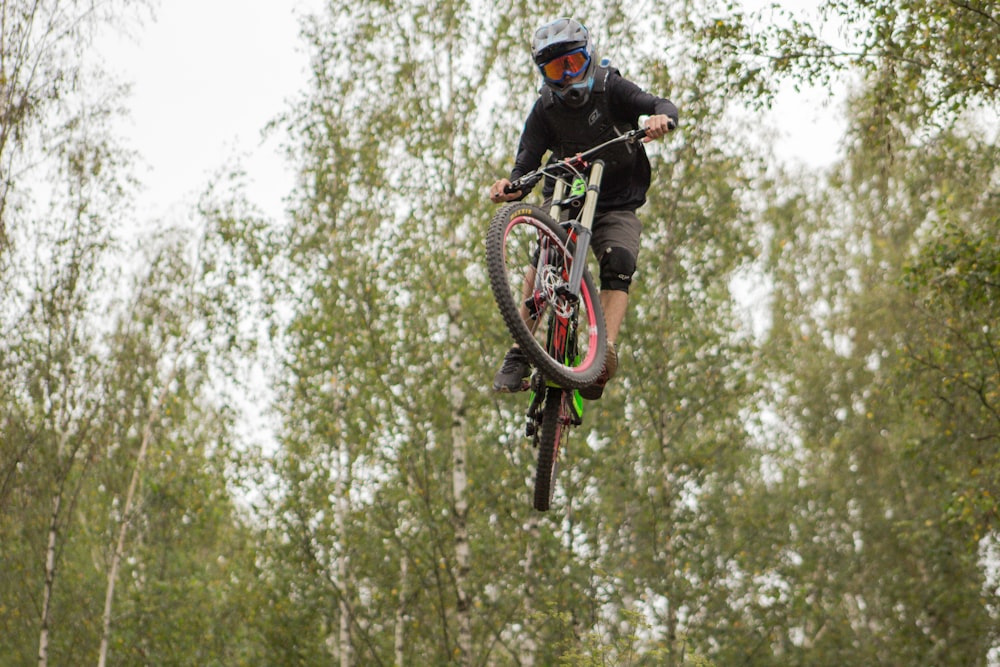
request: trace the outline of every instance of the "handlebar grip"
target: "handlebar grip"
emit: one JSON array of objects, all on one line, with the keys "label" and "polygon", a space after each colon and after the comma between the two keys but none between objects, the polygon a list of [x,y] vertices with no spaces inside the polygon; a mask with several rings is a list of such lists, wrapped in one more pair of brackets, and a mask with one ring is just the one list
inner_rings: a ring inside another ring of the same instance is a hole
[{"label": "handlebar grip", "polygon": [[504,187],[504,193],[511,194],[520,191],[524,192],[526,189],[529,190],[535,186],[543,177],[542,175],[536,175],[528,174],[517,179],[510,184]]}]

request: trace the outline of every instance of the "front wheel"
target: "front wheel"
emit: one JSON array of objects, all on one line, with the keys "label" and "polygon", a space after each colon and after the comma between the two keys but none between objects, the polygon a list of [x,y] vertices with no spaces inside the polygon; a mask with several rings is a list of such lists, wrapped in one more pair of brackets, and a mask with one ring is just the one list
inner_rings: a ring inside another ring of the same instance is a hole
[{"label": "front wheel", "polygon": [[606,330],[598,294],[589,270],[584,270],[578,298],[567,294],[566,286],[573,260],[572,246],[566,231],[538,206],[515,202],[501,207],[492,219],[487,233],[486,258],[491,288],[502,316],[514,339],[531,362],[551,381],[565,388],[578,389],[594,383],[603,368],[606,348]]}]

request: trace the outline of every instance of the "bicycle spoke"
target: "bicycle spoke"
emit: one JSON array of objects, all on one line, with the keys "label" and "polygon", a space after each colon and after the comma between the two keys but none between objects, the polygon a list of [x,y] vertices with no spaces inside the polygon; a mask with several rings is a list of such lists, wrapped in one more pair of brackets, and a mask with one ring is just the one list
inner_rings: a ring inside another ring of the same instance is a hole
[{"label": "bicycle spoke", "polygon": [[525,204],[502,208],[491,223],[487,247],[487,261],[495,297],[509,329],[528,357],[551,380],[567,388],[580,388],[592,382],[600,372],[604,359],[604,323],[596,291],[588,271],[584,275],[579,295],[572,294],[568,287],[569,272],[573,260],[566,232],[539,209]]}]

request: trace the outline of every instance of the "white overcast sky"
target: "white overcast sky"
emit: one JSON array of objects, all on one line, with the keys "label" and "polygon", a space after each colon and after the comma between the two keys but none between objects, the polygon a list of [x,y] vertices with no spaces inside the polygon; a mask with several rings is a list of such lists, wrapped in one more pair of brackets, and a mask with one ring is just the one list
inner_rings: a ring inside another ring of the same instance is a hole
[{"label": "white overcast sky", "polygon": [[288,106],[288,100],[307,85],[308,57],[299,33],[299,16],[320,6],[320,0],[162,0],[152,21],[145,23],[129,41],[108,40],[101,47],[107,66],[123,80],[132,84],[131,115],[123,130],[141,157],[140,177],[147,188],[141,200],[143,219],[185,213],[217,170],[238,156],[248,156],[246,164],[257,186],[253,200],[273,211],[281,209],[281,197],[289,191],[291,180],[276,141],[261,144],[261,129]]},{"label": "white overcast sky", "polygon": [[[237,156],[251,156],[244,161],[256,185],[252,200],[277,216],[282,212],[281,198],[291,189],[291,177],[276,140],[261,146],[260,133],[265,124],[287,107],[289,99],[307,85],[308,56],[299,33],[299,16],[322,7],[322,0],[162,0],[154,20],[141,27],[134,42],[109,41],[101,47],[110,68],[134,86],[131,101],[132,117],[124,128],[144,165],[139,174],[146,188],[140,203],[142,219],[153,220],[175,215],[184,216],[212,175]],[[836,119],[837,107],[824,108],[814,96],[788,95],[778,110],[779,152],[783,156],[815,166],[831,158],[842,127]],[[748,7],[756,9],[761,0],[743,0]],[[683,99],[682,91],[671,91],[678,102]],[[816,0],[799,0],[811,6]]]}]

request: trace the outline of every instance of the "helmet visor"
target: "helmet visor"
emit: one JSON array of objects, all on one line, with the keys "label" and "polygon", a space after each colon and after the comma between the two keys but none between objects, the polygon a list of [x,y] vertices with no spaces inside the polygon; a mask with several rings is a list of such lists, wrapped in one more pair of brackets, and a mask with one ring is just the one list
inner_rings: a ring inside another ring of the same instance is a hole
[{"label": "helmet visor", "polygon": [[590,62],[590,57],[585,48],[579,48],[552,59],[539,67],[545,79],[555,83],[559,83],[579,75],[586,69]]}]

